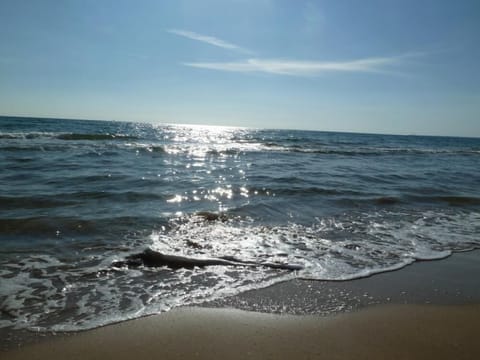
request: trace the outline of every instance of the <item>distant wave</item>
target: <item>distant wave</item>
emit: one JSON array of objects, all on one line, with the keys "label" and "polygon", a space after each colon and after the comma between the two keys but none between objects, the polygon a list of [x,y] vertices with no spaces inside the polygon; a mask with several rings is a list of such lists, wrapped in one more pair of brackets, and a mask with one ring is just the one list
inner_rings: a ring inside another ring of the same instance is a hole
[{"label": "distant wave", "polygon": [[[0,150],[11,151],[20,151],[37,150],[46,151],[59,149],[63,141],[98,143],[105,142],[109,145],[113,143],[120,148],[126,147],[153,153],[167,153],[171,155],[192,153],[199,151],[212,156],[235,156],[250,153],[260,153],[264,152],[285,153],[325,156],[345,156],[349,157],[364,156],[428,155],[455,155],[480,156],[480,147],[455,147],[433,148],[411,147],[391,147],[371,146],[363,143],[359,144],[346,142],[330,144],[314,141],[307,141],[300,143],[291,139],[284,139],[277,141],[263,141],[259,139],[239,140],[229,143],[227,147],[223,144],[212,144],[205,148],[205,144],[199,145],[194,143],[186,144],[157,144],[163,140],[157,137],[147,138],[121,133],[84,133],[80,132],[62,133],[32,131],[34,132],[0,132],[0,139],[11,140],[40,140],[45,139],[62,140],[58,143],[41,141],[26,142],[8,141],[0,145]],[[147,141],[150,143],[124,143],[131,140],[136,141]]]},{"label": "distant wave", "polygon": [[[276,152],[277,153],[293,153],[317,155],[361,156],[374,156],[397,155],[480,155],[480,149],[428,149],[388,148],[357,148],[353,147],[337,148],[317,148],[303,147],[298,145],[286,146],[270,143],[263,144],[261,143],[249,143],[250,146],[245,146],[245,143],[241,144],[237,147],[233,147],[225,149],[210,148],[204,152],[208,155],[237,155],[247,153]],[[192,145],[187,148],[176,147],[175,151],[166,151],[172,154],[190,152],[197,150]]]},{"label": "distant wave", "polygon": [[91,141],[112,140],[135,140],[139,137],[129,135],[119,134],[86,133],[62,133],[62,134],[47,132],[31,132],[23,133],[16,132],[12,133],[0,133],[0,139],[24,139],[55,138],[61,140],[87,140]]},{"label": "distant wave", "polygon": [[400,204],[432,203],[445,203],[451,206],[471,206],[480,205],[480,198],[476,197],[462,196],[431,196],[406,195],[402,196],[391,196],[369,197],[360,197],[356,198],[340,197],[335,200],[345,205],[364,204],[380,205],[385,206]]},{"label": "distant wave", "polygon": [[209,155],[237,155],[245,151],[245,149],[237,149],[231,148],[229,149],[225,149],[221,150],[213,149],[208,150],[207,153]]},{"label": "distant wave", "polygon": [[14,132],[10,133],[0,133],[0,139],[27,139],[48,138],[53,138],[58,134],[46,132],[29,132],[25,133],[21,132]]},{"label": "distant wave", "polygon": [[269,151],[285,152],[309,154],[338,155],[349,156],[371,156],[394,155],[412,155],[416,154],[423,155],[447,154],[458,155],[480,155],[480,150],[476,149],[427,149],[391,148],[378,148],[374,147],[370,148],[347,148],[343,149],[333,148],[313,148],[297,146],[284,146],[274,145],[270,144],[264,144]]},{"label": "distant wave", "polygon": [[271,194],[288,196],[290,195],[294,196],[303,195],[344,195],[347,193],[352,194],[356,194],[358,193],[348,191],[344,191],[335,189],[318,187],[312,186],[308,187],[300,186],[293,186],[289,187],[253,187],[249,189],[249,193],[253,195],[273,195]]},{"label": "distant wave", "polygon": [[91,141],[110,140],[135,140],[139,138],[135,136],[116,134],[82,134],[72,133],[70,134],[62,134],[57,136],[57,139],[64,140],[87,140]]}]

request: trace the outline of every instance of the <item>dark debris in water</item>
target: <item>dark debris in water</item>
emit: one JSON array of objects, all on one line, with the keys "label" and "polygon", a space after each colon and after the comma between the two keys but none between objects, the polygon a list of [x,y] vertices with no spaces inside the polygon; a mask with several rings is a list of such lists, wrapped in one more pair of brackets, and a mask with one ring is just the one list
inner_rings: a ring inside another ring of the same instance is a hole
[{"label": "dark debris in water", "polygon": [[142,266],[151,267],[167,267],[174,270],[183,268],[192,269],[196,267],[217,266],[236,266],[259,267],[265,267],[283,270],[299,270],[303,269],[303,266],[295,264],[286,264],[267,262],[256,262],[244,261],[232,257],[216,258],[199,258],[175,255],[164,254],[160,252],[151,249],[147,249],[142,252],[128,256],[122,261],[117,261],[112,264],[113,267],[119,268],[123,267],[134,268]]}]

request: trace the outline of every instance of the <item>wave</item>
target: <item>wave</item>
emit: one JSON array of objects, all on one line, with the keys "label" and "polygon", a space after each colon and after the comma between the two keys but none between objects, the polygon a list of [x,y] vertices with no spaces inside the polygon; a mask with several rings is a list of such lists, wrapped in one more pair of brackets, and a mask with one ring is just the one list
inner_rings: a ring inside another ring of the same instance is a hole
[{"label": "wave", "polygon": [[294,223],[275,226],[255,223],[253,219],[229,216],[227,221],[217,214],[208,221],[198,221],[196,215],[184,217],[175,221],[168,233],[156,233],[151,237],[153,248],[162,252],[188,256],[200,255],[218,257],[232,255],[243,261],[281,261],[301,264],[306,268],[298,275],[319,280],[346,280],[365,276],[365,270],[369,273],[387,271],[393,267],[401,267],[416,260],[438,259],[447,256],[453,251],[469,250],[480,246],[475,224],[479,217],[480,213],[455,213],[427,211],[407,215],[402,212],[380,211],[366,214],[351,214],[338,217],[324,218],[309,226]]},{"label": "wave", "polygon": [[420,203],[425,203],[438,204],[442,203],[451,206],[476,206],[480,205],[480,198],[472,196],[440,196],[432,195],[434,196],[404,195],[398,196],[375,196],[343,197],[337,197],[335,201],[351,206],[369,204],[383,206],[388,206],[401,204],[406,205],[414,205]]},{"label": "wave", "polygon": [[74,203],[63,198],[58,196],[39,196],[20,196],[16,197],[12,196],[0,196],[0,209],[6,210],[22,208],[25,209],[50,208],[59,207],[73,204]]},{"label": "wave", "polygon": [[317,147],[307,147],[300,145],[293,145],[293,146],[270,142],[262,144],[266,151],[296,153],[326,155],[357,156],[371,156],[394,155],[480,155],[480,151],[476,148],[444,149],[403,148],[392,148],[370,147]]},{"label": "wave", "polygon": [[91,141],[110,140],[136,140],[140,139],[137,136],[121,134],[113,134],[105,133],[107,134],[97,133],[60,133],[62,134],[51,132],[14,132],[12,133],[0,133],[0,139],[25,139],[23,140],[39,139],[43,138],[48,139],[71,140],[87,140]]},{"label": "wave", "polygon": [[456,196],[453,195],[449,196],[409,196],[409,198],[418,202],[440,202],[447,203],[451,206],[477,205],[480,205],[480,197],[468,196]]},{"label": "wave", "polygon": [[[476,206],[480,205],[480,198],[475,196],[439,195],[411,195],[407,194],[394,196],[388,195],[378,195],[352,190],[343,190],[331,188],[325,188],[313,186],[292,186],[288,187],[252,187],[247,190],[250,196],[254,195],[259,196],[291,196],[295,197],[312,196],[325,196],[325,198],[343,205],[353,206],[364,205],[390,206],[397,205],[414,205],[420,203],[445,204],[452,206]],[[234,194],[241,194],[240,190],[234,190]],[[249,204],[250,208],[255,204]]]},{"label": "wave", "polygon": [[0,236],[50,236],[54,237],[61,233],[65,233],[70,234],[74,233],[86,235],[87,234],[94,234],[98,232],[97,222],[93,220],[84,220],[77,218],[53,217],[31,217],[27,218],[0,219]]},{"label": "wave", "polygon": [[69,194],[59,195],[64,198],[69,198],[79,200],[106,199],[110,201],[131,202],[135,202],[149,200],[163,200],[167,199],[170,195],[164,195],[156,193],[149,192],[127,191],[117,192],[109,191],[111,192],[103,191],[90,191],[86,192],[77,192]]},{"label": "wave", "polygon": [[80,217],[48,216],[38,216],[34,217],[14,218],[4,218],[0,219],[0,236],[30,236],[41,240],[41,236],[56,237],[60,235],[78,236],[89,235],[105,236],[110,233],[113,236],[119,236],[135,229],[148,228],[148,229],[161,227],[166,225],[166,219],[159,217],[125,216],[98,218],[92,219]]},{"label": "wave", "polygon": [[231,148],[227,149],[219,150],[215,149],[211,149],[206,152],[207,155],[235,155],[242,154],[240,153],[247,151],[244,149],[240,149]]},{"label": "wave", "polygon": [[117,134],[91,134],[71,133],[69,134],[61,134],[56,136],[57,139],[64,140],[86,140],[90,141],[111,140],[137,140],[139,137],[129,135]]},{"label": "wave", "polygon": [[122,145],[109,143],[109,144],[102,143],[94,145],[88,144],[80,144],[76,143],[72,145],[73,142],[66,142],[64,143],[51,143],[47,144],[39,143],[24,143],[12,145],[8,144],[4,145],[0,144],[0,151],[15,153],[18,152],[53,152],[66,151],[73,152],[78,156],[92,155],[119,156],[123,150],[131,151],[131,150],[149,154],[156,154],[160,155],[168,153],[163,146],[155,145],[123,144]]},{"label": "wave", "polygon": [[158,153],[165,153],[167,152],[163,146],[158,146],[160,145],[155,146],[151,145],[153,146],[148,146],[144,148],[149,152]]},{"label": "wave", "polygon": [[[222,144],[216,145],[180,144],[172,143],[162,144],[124,143],[133,140],[140,140],[139,137],[121,134],[67,133],[62,134],[54,133],[35,133],[25,134],[1,134],[0,139],[19,140],[26,140],[43,138],[68,142],[81,141],[87,141],[92,143],[104,141],[109,141],[108,145],[112,146],[114,141],[117,149],[130,148],[151,153],[166,153],[170,155],[183,154],[203,154],[213,156],[234,156],[266,152],[269,153],[300,154],[316,156],[376,157],[381,156],[403,156],[418,155],[433,156],[437,155],[454,156],[480,156],[480,150],[473,148],[444,149],[402,148],[358,147],[339,147],[335,146],[313,147],[302,145],[288,145],[270,142],[266,143],[246,143],[236,142],[227,147]],[[6,151],[21,151],[40,150],[44,151],[64,149],[62,143],[40,141],[28,142],[9,142],[0,145],[0,149]]]},{"label": "wave", "polygon": [[49,195],[21,196],[0,196],[0,209],[16,209],[21,208],[25,209],[48,208],[58,207],[78,204],[79,202],[93,200],[108,200],[114,202],[136,202],[152,200],[163,200],[167,199],[169,195],[164,195],[156,193],[131,191],[118,192],[96,191],[77,191],[79,192],[65,193],[61,193]]},{"label": "wave", "polygon": [[57,135],[55,133],[45,132],[14,132],[12,133],[0,133],[0,139],[28,139],[47,138],[53,138]]},{"label": "wave", "polygon": [[[382,211],[366,215],[361,213],[321,219],[309,226],[292,223],[275,225],[259,224],[247,218],[229,218],[226,222],[220,213],[202,212],[171,220],[168,227],[151,231],[143,241],[127,245],[119,241],[98,243],[92,242],[89,247],[77,246],[74,255],[69,258],[51,253],[38,254],[22,252],[20,259],[10,260],[0,259],[2,310],[5,316],[0,319],[0,326],[12,326],[42,330],[72,331],[86,329],[141,316],[162,312],[177,306],[190,305],[220,298],[294,278],[337,281],[354,279],[397,269],[418,260],[439,259],[448,256],[454,251],[468,250],[480,246],[476,229],[480,214],[472,213],[420,212],[409,214]],[[173,270],[162,267],[156,268],[141,267],[137,269],[114,268],[113,264],[148,248],[176,257],[237,259],[243,262],[293,264],[298,264],[304,268],[293,273],[278,269],[223,266]],[[121,224],[127,219],[114,219]],[[25,302],[33,305],[25,308]]]},{"label": "wave", "polygon": [[335,196],[348,194],[352,195],[363,194],[355,191],[340,190],[329,188],[325,188],[313,186],[291,186],[289,187],[252,187],[248,189],[249,195],[264,195],[268,196],[273,195],[294,196],[311,195],[330,195]]}]

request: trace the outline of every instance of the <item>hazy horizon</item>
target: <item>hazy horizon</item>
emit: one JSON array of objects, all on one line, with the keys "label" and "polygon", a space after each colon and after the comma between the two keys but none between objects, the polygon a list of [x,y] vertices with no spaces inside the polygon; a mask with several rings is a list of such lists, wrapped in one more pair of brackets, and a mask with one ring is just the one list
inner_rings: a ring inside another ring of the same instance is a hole
[{"label": "hazy horizon", "polygon": [[221,128],[247,129],[252,130],[271,130],[294,131],[305,131],[331,133],[339,133],[365,135],[403,136],[424,137],[441,137],[464,138],[475,139],[480,138],[480,136],[466,135],[442,135],[413,133],[393,133],[371,132],[347,131],[328,130],[301,128],[276,127],[274,128],[248,126],[226,125],[205,124],[195,123],[184,123],[162,122],[137,121],[133,120],[96,119],[78,118],[69,118],[41,116],[6,115],[0,114],[0,118],[36,119],[53,120],[78,121],[123,122],[137,124],[150,124],[154,126],[204,127]]}]

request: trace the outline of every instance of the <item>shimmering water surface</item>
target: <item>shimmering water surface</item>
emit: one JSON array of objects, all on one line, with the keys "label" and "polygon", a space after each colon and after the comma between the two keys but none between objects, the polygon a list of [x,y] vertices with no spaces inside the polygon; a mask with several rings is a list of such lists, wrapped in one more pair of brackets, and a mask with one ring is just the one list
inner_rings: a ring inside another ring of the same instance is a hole
[{"label": "shimmering water surface", "polygon": [[[89,328],[221,297],[296,277],[313,279],[346,280],[402,267],[416,260],[442,258],[453,252],[480,247],[480,139],[379,135],[149,124],[0,117],[0,326],[44,330],[75,330]],[[112,263],[150,247],[168,254],[204,258],[228,256],[247,261],[298,264],[305,268],[295,272],[264,267],[224,266],[173,270],[166,268],[113,268]]]}]

